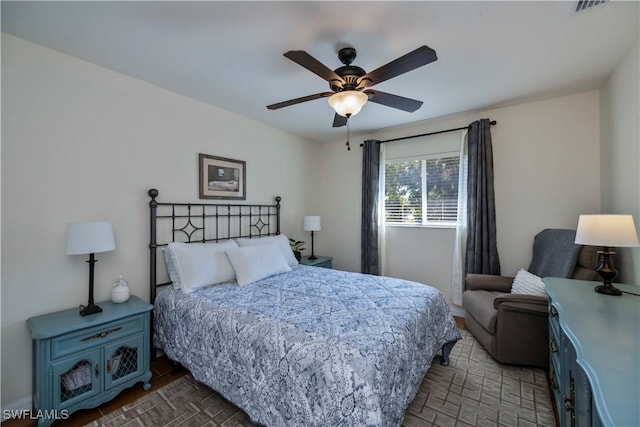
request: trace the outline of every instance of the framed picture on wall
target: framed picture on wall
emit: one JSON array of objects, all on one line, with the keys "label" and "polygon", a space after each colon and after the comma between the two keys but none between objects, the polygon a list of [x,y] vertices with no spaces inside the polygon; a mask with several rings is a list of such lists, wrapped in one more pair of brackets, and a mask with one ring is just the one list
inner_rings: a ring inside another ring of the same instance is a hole
[{"label": "framed picture on wall", "polygon": [[227,199],[246,200],[246,162],[244,161],[209,155],[200,153],[199,156],[199,195],[200,199]]}]

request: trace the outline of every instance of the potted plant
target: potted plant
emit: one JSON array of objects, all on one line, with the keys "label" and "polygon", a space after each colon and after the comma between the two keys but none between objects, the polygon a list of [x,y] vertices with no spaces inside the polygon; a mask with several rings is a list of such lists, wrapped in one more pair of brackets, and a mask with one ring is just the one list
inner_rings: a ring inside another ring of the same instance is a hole
[{"label": "potted plant", "polygon": [[297,260],[300,261],[302,256],[302,252],[305,248],[304,247],[304,241],[298,241],[294,239],[289,238],[289,242],[292,250]]}]

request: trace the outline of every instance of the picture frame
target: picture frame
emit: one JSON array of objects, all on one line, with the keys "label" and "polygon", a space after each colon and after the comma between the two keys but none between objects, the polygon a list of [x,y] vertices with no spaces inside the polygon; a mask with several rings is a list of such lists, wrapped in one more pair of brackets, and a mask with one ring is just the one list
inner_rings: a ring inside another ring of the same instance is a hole
[{"label": "picture frame", "polygon": [[246,162],[244,161],[199,153],[198,159],[199,166],[198,170],[199,182],[199,199],[223,199],[246,200]]}]

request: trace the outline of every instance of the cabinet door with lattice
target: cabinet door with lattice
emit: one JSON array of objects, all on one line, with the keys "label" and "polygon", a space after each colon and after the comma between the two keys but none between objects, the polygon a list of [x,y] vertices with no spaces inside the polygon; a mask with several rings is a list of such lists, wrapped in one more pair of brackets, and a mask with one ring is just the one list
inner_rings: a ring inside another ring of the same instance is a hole
[{"label": "cabinet door with lattice", "polygon": [[52,364],[53,380],[53,388],[52,392],[53,407],[61,409],[98,394],[102,391],[101,382],[101,378],[103,366],[101,366],[100,349],[94,349],[59,360]]},{"label": "cabinet door with lattice", "polygon": [[136,377],[141,375],[144,367],[143,365],[144,351],[143,344],[144,340],[142,334],[137,334],[110,344],[105,347],[105,358],[106,362],[105,381],[105,390]]}]

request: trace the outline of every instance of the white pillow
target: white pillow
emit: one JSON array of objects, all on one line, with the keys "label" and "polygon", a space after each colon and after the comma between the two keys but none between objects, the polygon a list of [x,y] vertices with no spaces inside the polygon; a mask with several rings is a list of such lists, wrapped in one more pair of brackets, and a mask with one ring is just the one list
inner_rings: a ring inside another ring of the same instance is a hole
[{"label": "white pillow", "polygon": [[259,238],[239,238],[235,240],[240,247],[246,246],[259,245],[275,242],[277,242],[283,254],[288,265],[293,266],[299,264],[293,252],[289,243],[289,239],[283,233],[278,235]]},{"label": "white pillow", "polygon": [[[190,293],[200,288],[225,282],[233,281],[235,277],[234,271],[224,251],[231,248],[237,248],[237,244],[233,240],[216,243],[170,243],[166,249],[172,252],[176,262],[177,278],[181,290],[186,293]],[[171,270],[169,272],[171,278]]]},{"label": "white pillow", "polygon": [[531,295],[546,296],[545,286],[541,278],[523,269],[520,269],[513,281],[511,292],[513,294],[524,294]]},{"label": "white pillow", "polygon": [[274,275],[288,272],[292,270],[281,251],[277,242],[272,242],[263,244],[227,249],[226,253],[233,267],[238,285],[243,286]]}]

